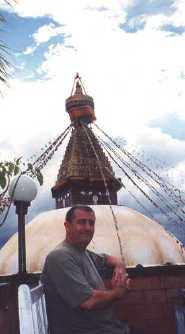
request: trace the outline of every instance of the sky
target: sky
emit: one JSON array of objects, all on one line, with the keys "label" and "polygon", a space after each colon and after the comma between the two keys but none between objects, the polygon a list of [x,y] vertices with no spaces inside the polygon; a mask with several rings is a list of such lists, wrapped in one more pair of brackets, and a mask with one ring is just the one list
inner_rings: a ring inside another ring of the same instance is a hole
[{"label": "sky", "polygon": [[[86,90],[94,99],[97,124],[112,137],[122,138],[126,144],[126,148],[150,165],[183,192],[185,188],[185,68],[185,0],[63,0],[59,1],[55,0],[18,0],[8,5],[2,0],[0,4],[1,12],[6,20],[0,32],[1,38],[9,47],[9,58],[12,65],[9,87],[2,87],[3,96],[1,102],[0,160],[21,157],[26,160],[41,153],[46,144],[62,133],[69,123],[69,118],[65,110],[65,99],[70,95],[75,74],[79,72]],[[44,171],[44,186],[39,188],[37,197],[29,211],[28,220],[32,219],[37,213],[54,207],[54,202],[51,198],[50,189],[54,184],[64,151],[60,149]],[[16,228],[15,213],[12,209],[0,236],[0,245]],[[168,227],[185,243],[185,225],[181,224],[177,229],[174,224]],[[126,196],[123,204],[134,205]]]}]

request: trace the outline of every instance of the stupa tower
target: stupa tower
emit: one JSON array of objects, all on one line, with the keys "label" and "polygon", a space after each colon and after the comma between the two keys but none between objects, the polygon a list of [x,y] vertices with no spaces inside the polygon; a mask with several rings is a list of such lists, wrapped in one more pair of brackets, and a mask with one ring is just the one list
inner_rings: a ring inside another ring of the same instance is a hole
[{"label": "stupa tower", "polygon": [[91,129],[91,123],[95,120],[94,105],[93,97],[87,95],[78,73],[75,78],[71,96],[66,101],[66,110],[69,114],[72,128],[72,133],[66,149],[64,157],[59,170],[56,183],[52,190],[52,195],[56,201],[56,208],[61,208],[77,204],[111,204],[117,204],[117,192],[121,187],[120,180],[115,178],[113,170],[110,163],[103,150],[98,140]]}]

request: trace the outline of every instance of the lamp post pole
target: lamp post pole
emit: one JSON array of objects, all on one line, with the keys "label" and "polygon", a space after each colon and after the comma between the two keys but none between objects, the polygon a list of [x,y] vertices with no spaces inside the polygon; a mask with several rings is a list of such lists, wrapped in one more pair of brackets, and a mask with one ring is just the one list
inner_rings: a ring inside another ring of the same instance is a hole
[{"label": "lamp post pole", "polygon": [[19,274],[27,273],[26,272],[26,252],[25,233],[25,216],[27,213],[28,207],[30,204],[29,202],[19,201],[15,201],[14,203],[16,207],[16,212],[18,216],[18,268]]},{"label": "lamp post pole", "polygon": [[10,185],[9,192],[10,196],[14,202],[16,209],[16,213],[18,217],[18,271],[19,275],[27,273],[26,272],[26,251],[25,228],[25,217],[26,215],[31,202],[36,196],[37,192],[37,187],[35,183],[32,178],[27,175],[23,174],[22,174],[13,179]]}]

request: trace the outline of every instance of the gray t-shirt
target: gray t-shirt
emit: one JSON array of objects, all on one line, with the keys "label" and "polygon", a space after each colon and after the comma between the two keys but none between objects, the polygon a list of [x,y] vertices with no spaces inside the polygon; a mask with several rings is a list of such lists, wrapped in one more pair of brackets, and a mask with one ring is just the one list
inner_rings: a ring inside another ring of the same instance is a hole
[{"label": "gray t-shirt", "polygon": [[[101,264],[104,265],[106,256],[100,256],[92,252],[80,250],[65,241],[47,256],[41,279],[45,288],[48,313],[51,334],[124,334],[125,325],[115,318],[112,308],[110,305],[104,308],[93,310],[85,310],[80,308],[81,304],[91,297],[93,289],[105,289],[104,284],[98,270],[97,266],[101,267]],[[99,260],[95,262],[91,259],[95,256]]]}]

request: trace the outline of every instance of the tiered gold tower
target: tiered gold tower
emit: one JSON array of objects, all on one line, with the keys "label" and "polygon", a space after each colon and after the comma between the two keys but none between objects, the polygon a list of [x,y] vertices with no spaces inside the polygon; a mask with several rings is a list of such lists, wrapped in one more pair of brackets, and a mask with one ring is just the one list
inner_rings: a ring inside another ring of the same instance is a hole
[{"label": "tiered gold tower", "polygon": [[57,180],[55,185],[52,189],[52,195],[56,200],[56,208],[60,208],[70,206],[76,204],[111,204],[117,204],[117,192],[121,187],[120,180],[115,178],[113,170],[110,163],[98,141],[88,124],[92,123],[95,119],[93,98],[86,94],[78,74],[76,75],[74,85],[74,93],[72,89],[72,94],[66,101],[66,109],[70,116],[73,129],[62,163],[59,170]]}]

